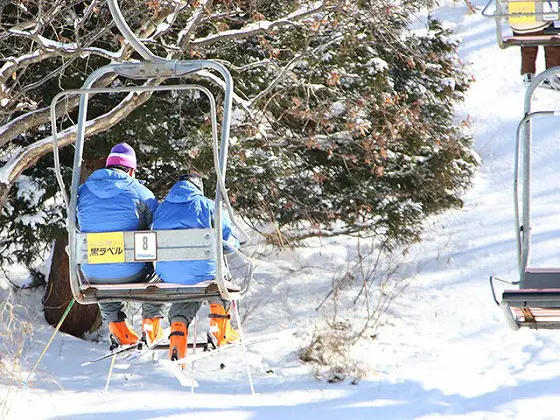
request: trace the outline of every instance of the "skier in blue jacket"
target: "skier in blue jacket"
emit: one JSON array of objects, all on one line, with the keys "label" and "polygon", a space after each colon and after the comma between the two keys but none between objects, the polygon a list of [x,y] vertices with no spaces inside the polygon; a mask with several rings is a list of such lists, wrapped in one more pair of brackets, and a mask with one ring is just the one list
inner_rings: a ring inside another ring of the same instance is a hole
[{"label": "skier in blue jacket", "polygon": [[[121,143],[113,147],[106,161],[106,167],[93,172],[79,188],[78,193],[77,214],[78,224],[81,232],[102,232],[148,230],[152,221],[153,214],[157,207],[157,200],[149,189],[142,185],[134,178],[137,165],[134,149],[126,143]],[[153,273],[152,263],[131,263],[81,264],[81,270],[86,280],[93,284],[97,283],[114,284],[148,281]],[[121,345],[128,344],[135,344],[139,339],[138,335],[127,325],[123,302],[99,303],[103,320],[109,323],[109,330]],[[142,305],[143,319],[142,328],[152,342],[161,333],[159,322],[163,315],[163,305],[146,303]]]},{"label": "skier in blue jacket", "polygon": [[[211,228],[214,209],[214,202],[203,195],[203,183],[200,175],[192,173],[183,177],[172,187],[164,201],[159,205],[154,215],[152,230]],[[155,268],[156,273],[164,282],[184,284],[195,284],[215,278],[216,268],[216,260],[194,260],[192,261],[179,261],[157,262]],[[183,302],[172,304],[168,316],[171,328],[169,356],[172,360],[180,359],[186,356],[188,326],[200,308],[201,302]],[[219,345],[237,340],[239,336],[231,326],[229,319],[229,314],[224,306],[228,303],[218,299],[210,301],[210,325],[211,331]],[[231,228],[231,222],[227,214],[223,214],[222,219],[223,240],[227,241],[231,246],[238,247],[239,243]]]}]

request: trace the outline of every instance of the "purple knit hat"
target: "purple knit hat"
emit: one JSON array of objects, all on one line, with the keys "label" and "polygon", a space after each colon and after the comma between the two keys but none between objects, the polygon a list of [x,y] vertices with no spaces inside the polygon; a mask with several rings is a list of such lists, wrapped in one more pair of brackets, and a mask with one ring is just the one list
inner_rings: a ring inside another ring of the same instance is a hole
[{"label": "purple knit hat", "polygon": [[137,168],[136,155],[134,149],[129,145],[124,142],[119,144],[118,144],[112,148],[110,153],[106,160],[106,167],[111,166],[122,166],[133,169]]}]

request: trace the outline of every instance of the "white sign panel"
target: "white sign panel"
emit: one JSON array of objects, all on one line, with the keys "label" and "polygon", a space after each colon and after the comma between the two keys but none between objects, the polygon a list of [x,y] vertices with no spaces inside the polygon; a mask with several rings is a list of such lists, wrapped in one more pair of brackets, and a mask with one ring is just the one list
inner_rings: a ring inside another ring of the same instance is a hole
[{"label": "white sign panel", "polygon": [[554,0],[554,1],[549,0],[544,2],[543,3],[543,20],[546,21],[557,21],[559,17],[558,13],[559,9],[559,7],[558,0]]},{"label": "white sign panel", "polygon": [[134,237],[134,257],[135,261],[153,261],[157,259],[157,236],[156,232],[135,232]]}]

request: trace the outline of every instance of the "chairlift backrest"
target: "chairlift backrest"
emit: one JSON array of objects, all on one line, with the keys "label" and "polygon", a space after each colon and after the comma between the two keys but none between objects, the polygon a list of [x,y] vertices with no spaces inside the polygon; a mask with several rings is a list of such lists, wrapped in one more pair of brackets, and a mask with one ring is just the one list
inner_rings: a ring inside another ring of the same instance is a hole
[{"label": "chairlift backrest", "polygon": [[97,264],[137,262],[172,261],[199,260],[215,259],[214,230],[210,228],[206,229],[191,229],[169,230],[84,233],[77,233],[76,238],[76,263],[81,264]]}]

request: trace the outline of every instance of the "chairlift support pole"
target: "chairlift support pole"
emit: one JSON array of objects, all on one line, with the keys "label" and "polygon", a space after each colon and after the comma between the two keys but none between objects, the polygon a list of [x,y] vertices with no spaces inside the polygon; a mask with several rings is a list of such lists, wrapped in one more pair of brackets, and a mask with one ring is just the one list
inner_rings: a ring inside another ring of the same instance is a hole
[{"label": "chairlift support pole", "polygon": [[[525,95],[524,104],[524,117],[518,125],[516,132],[517,136],[515,157],[514,182],[514,199],[516,226],[518,257],[518,264],[520,280],[519,284],[521,289],[526,288],[525,279],[526,269],[529,267],[531,259],[531,191],[532,169],[532,120],[537,117],[546,116],[560,116],[560,111],[541,111],[532,113],[531,110],[535,90],[543,81],[560,73],[560,68],[556,67],[545,71],[536,76],[533,81],[528,87]],[[519,178],[521,172],[522,182],[521,200],[522,204],[521,211],[521,219],[519,213],[519,203],[520,199],[519,190]]]},{"label": "chairlift support pole", "polygon": [[125,38],[138,53],[146,60],[152,62],[163,62],[167,61],[165,58],[154,55],[137,37],[126,22],[118,4],[117,0],[107,0],[108,5],[112,16],[118,29]]},{"label": "chairlift support pole", "polygon": [[72,298],[60,319],[55,328],[49,340],[43,349],[38,359],[31,370],[26,378],[23,383],[28,385],[28,383],[33,374],[36,370],[47,351],[54,340],[54,339],[73,306],[76,301],[75,298]]}]

